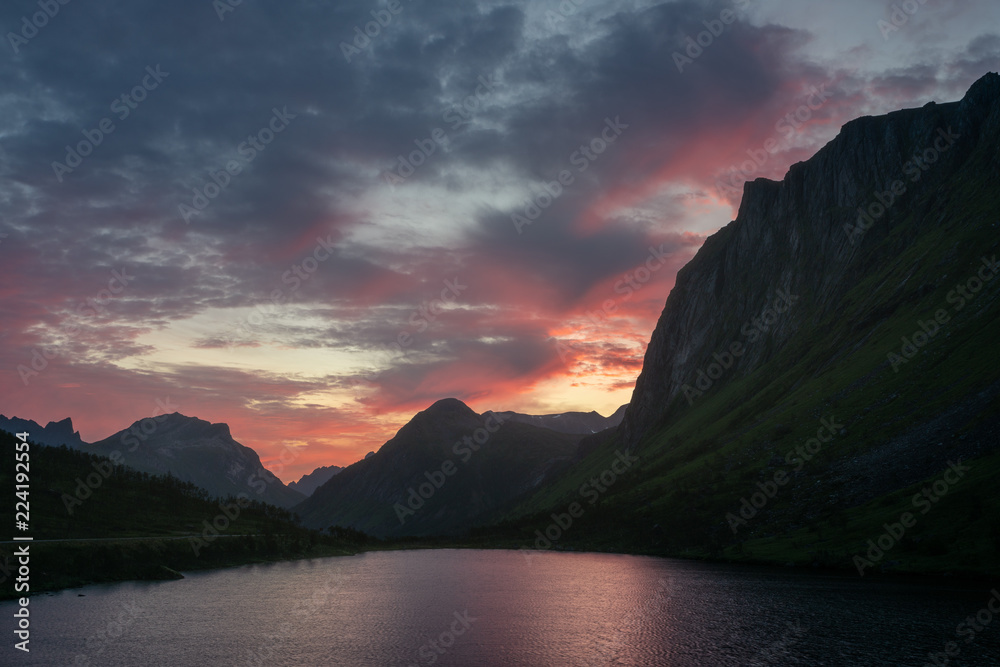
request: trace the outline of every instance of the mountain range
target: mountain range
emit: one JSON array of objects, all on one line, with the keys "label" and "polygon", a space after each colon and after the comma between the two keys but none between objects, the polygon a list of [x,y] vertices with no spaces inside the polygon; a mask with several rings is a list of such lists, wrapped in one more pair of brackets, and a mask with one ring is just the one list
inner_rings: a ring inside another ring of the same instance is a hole
[{"label": "mountain range", "polygon": [[[593,411],[535,416],[511,412],[476,414],[457,399],[441,401],[417,416],[400,431],[407,444],[400,446],[395,437],[377,452],[369,452],[356,466],[375,472],[360,477],[368,484],[375,477],[391,479],[390,470],[404,471],[399,483],[406,481],[404,463],[425,462],[428,468],[441,465],[434,453],[441,443],[468,434],[474,435],[487,418],[498,424],[510,422],[489,438],[500,451],[477,456],[467,479],[439,495],[439,504],[464,492],[476,495],[463,513],[430,513],[404,526],[382,520],[382,493],[373,491],[388,484],[385,480],[365,492],[349,481],[358,479],[356,467],[323,466],[286,485],[262,465],[256,452],[234,440],[227,424],[216,424],[176,413],[144,419],[98,442],[84,443],[69,418],[42,426],[30,420],[0,416],[0,431],[31,433],[32,440],[41,444],[66,446],[91,454],[108,457],[138,471],[156,475],[170,474],[205,489],[211,497],[245,495],[276,506],[306,512],[309,526],[323,528],[333,525],[364,530],[373,535],[428,534],[460,530],[523,494],[553,470],[567,463],[584,434],[591,434],[596,429],[611,428],[620,422],[624,406],[608,419]],[[344,470],[352,470],[345,483],[352,502],[331,502],[338,497],[336,484],[310,504],[303,501]],[[383,497],[406,503],[405,483]],[[457,462],[480,445],[472,440],[469,450],[450,454]],[[364,521],[353,518],[352,512],[366,514]],[[497,464],[495,471],[482,467]],[[460,423],[463,433],[453,430]],[[538,451],[527,451],[537,443]],[[417,487],[427,479],[416,479]]]},{"label": "mountain range", "polygon": [[297,491],[306,496],[310,496],[316,489],[327,481],[332,477],[343,470],[343,467],[333,466],[323,466],[316,469],[310,473],[302,476],[299,480],[288,483],[288,488]]},{"label": "mountain range", "polygon": [[604,417],[595,411],[587,412],[570,412],[557,414],[539,415],[527,415],[509,411],[494,413],[504,420],[525,423],[563,433],[579,435],[586,435],[598,433],[618,426],[621,422],[628,406],[626,404],[617,409],[610,417]]},{"label": "mountain range", "polygon": [[[1000,558],[1000,498],[993,487],[1000,470],[1000,353],[995,342],[1000,313],[1000,76],[992,72],[975,83],[961,100],[853,120],[809,160],[793,165],[781,182],[760,178],[745,184],[737,218],[710,237],[678,276],[650,340],[631,401],[610,417],[581,412],[536,416],[507,412],[477,413],[455,398],[442,399],[413,417],[383,447],[344,469],[320,468],[288,488],[262,467],[256,453],[234,441],[227,427],[176,414],[142,421],[92,446],[81,441],[68,420],[43,427],[14,418],[0,423],[94,453],[123,452],[128,465],[151,472],[169,472],[219,495],[262,488],[259,497],[297,512],[308,528],[352,528],[380,537],[487,534],[521,546],[602,549],[649,553],[888,570],[995,572]],[[917,517],[904,536],[890,534],[891,548],[872,548],[906,511]],[[566,527],[562,518],[575,503],[582,509]]]},{"label": "mountain range", "polygon": [[0,417],[0,430],[11,432],[28,432],[32,441],[53,446],[64,445],[91,454],[107,457],[133,469],[154,475],[170,474],[183,481],[192,483],[206,490],[211,496],[223,497],[247,494],[250,498],[287,509],[304,499],[305,495],[289,488],[263,466],[256,452],[233,439],[228,426],[174,413],[135,421],[131,426],[97,442],[86,443],[74,432],[70,418],[43,427],[30,420]]},{"label": "mountain range", "polygon": [[10,418],[0,415],[0,430],[11,433],[30,432],[34,441],[40,444],[55,446],[65,445],[80,449],[84,444],[78,432],[74,430],[71,418],[66,418],[58,422],[50,422],[44,427],[31,420],[22,419],[15,416]]},{"label": "mountain range", "polygon": [[324,528],[334,525],[356,529],[380,537],[459,533],[481,522],[543,484],[548,478],[570,465],[582,436],[542,428],[514,419],[504,420],[499,413],[478,414],[457,399],[442,399],[417,415],[373,455],[348,467],[328,481],[296,508],[307,527]]},{"label": "mountain range", "polygon": [[[1000,306],[1000,76],[992,72],[975,83],[961,101],[854,119],[810,160],[793,165],[781,182],[761,179],[746,183],[737,218],[711,237],[679,274],[649,343],[640,375],[620,429],[565,475],[508,515],[509,522],[544,528],[552,511],[576,499],[581,484],[606,468],[620,449],[642,460],[632,481],[611,487],[560,543],[602,548],[850,567],[926,571],[993,571],[1000,558],[1000,500],[994,486],[1000,470],[1000,351],[996,345]],[[904,537],[882,535],[908,511],[920,519]],[[887,556],[878,539],[897,546]]]}]

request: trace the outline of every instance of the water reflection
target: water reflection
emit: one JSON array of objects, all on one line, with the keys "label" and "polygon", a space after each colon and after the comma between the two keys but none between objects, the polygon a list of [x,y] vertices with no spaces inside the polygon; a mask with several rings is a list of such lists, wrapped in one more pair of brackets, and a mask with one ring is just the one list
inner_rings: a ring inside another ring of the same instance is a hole
[{"label": "water reflection", "polygon": [[[373,665],[550,666],[575,665],[921,665],[953,639],[956,625],[982,608],[990,593],[985,587],[887,581],[619,555],[504,551],[439,550],[385,552],[190,574],[183,581],[100,586],[32,598],[32,652],[16,656],[23,665]],[[983,629],[951,664],[989,664],[987,656],[1000,655],[1000,627]],[[2,603],[0,611],[9,619],[13,603]]]}]

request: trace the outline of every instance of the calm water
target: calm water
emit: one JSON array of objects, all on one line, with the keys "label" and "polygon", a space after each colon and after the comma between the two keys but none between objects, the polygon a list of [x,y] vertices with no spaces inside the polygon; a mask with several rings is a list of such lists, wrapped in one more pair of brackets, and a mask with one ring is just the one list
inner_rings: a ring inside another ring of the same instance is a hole
[{"label": "calm water", "polygon": [[[986,586],[923,585],[745,567],[709,565],[645,557],[587,554],[499,551],[440,550],[387,552],[190,574],[182,581],[89,587],[31,599],[32,637],[30,656],[10,649],[10,620],[6,621],[1,663],[24,665],[339,665],[362,666],[459,665],[465,667],[516,665],[551,667],[571,665],[924,665],[928,652],[941,652],[961,621],[985,608],[991,594]],[[1000,617],[968,643],[961,641],[959,654],[948,665],[991,665],[1000,654]],[[13,603],[1,603],[2,618],[10,619]]]}]

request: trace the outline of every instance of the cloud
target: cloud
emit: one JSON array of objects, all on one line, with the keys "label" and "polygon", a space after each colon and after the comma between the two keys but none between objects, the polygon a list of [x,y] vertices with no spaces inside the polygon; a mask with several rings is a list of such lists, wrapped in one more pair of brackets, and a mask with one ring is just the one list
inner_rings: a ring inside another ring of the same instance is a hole
[{"label": "cloud", "polygon": [[[411,412],[450,394],[496,410],[512,405],[587,408],[590,400],[619,401],[637,374],[645,345],[676,274],[708,234],[727,223],[740,196],[718,191],[719,179],[779,178],[792,162],[806,158],[852,117],[959,95],[996,60],[1000,39],[969,3],[957,3],[944,18],[967,29],[960,38],[926,32],[936,9],[884,46],[874,27],[879,14],[817,6],[812,24],[793,21],[798,5],[778,3],[770,14],[752,4],[680,72],[674,55],[734,2],[578,2],[576,11],[559,14],[557,3],[445,4],[412,0],[348,59],[344,49],[372,19],[370,2],[243,3],[221,17],[203,0],[71,3],[0,65],[0,260],[11,279],[0,285],[0,380],[21,389],[5,407],[45,420],[73,416],[89,434],[105,435],[144,416],[156,398],[172,393],[213,421],[229,420],[268,459],[285,433],[300,441],[296,477],[314,462],[343,464],[373,448]],[[826,84],[834,94],[786,133],[777,123],[807,103],[813,87]],[[626,289],[653,249],[668,257],[639,289]],[[836,53],[824,42],[823,19],[850,28]],[[0,5],[0,24],[19,31],[25,5]],[[771,138],[782,142],[763,164],[741,169]],[[434,306],[451,280],[466,286],[446,308]],[[416,151],[420,162],[402,182],[386,183]],[[25,385],[20,377],[41,352],[47,367]],[[511,215],[524,215],[530,201],[540,213],[518,232]],[[134,277],[119,292],[108,289],[116,270]],[[565,172],[573,178],[555,196],[551,185]],[[864,67],[891,52],[893,65]]]}]

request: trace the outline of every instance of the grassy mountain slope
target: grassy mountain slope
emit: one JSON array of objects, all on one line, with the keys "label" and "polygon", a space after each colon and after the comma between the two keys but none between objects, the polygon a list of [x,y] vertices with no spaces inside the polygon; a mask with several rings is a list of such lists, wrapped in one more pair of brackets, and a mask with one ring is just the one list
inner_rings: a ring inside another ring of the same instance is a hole
[{"label": "grassy mountain slope", "polygon": [[[976,283],[983,260],[1000,259],[1000,76],[988,75],[961,102],[854,121],[811,161],[794,167],[781,185],[761,180],[748,185],[739,218],[710,239],[681,274],[656,331],[623,428],[569,472],[508,514],[500,530],[529,545],[570,502],[581,499],[581,486],[610,466],[615,451],[628,449],[641,459],[635,470],[620,478],[555,542],[555,546],[617,549],[855,568],[857,554],[870,561],[862,570],[1000,572],[1000,499],[994,485],[1000,474],[1000,389],[1000,276]],[[852,244],[844,228],[901,174],[912,156],[949,125],[963,138]],[[801,299],[754,343],[741,336],[741,326],[773,297],[776,286],[787,289]],[[732,341],[743,341],[748,349],[701,394],[684,392]],[[923,345],[910,349],[902,339],[912,340],[941,311],[947,318]],[[901,536],[881,539],[888,549],[869,548],[908,511],[914,520]],[[837,426],[814,442],[825,418]],[[959,477],[946,471],[958,461],[969,469]],[[878,165],[854,161],[857,155],[877,156]],[[808,461],[797,449],[808,445],[817,451]],[[927,487],[931,497],[913,498]]]}]

